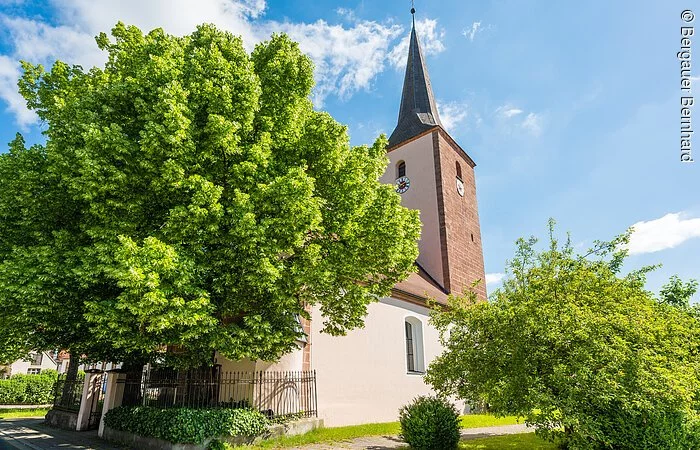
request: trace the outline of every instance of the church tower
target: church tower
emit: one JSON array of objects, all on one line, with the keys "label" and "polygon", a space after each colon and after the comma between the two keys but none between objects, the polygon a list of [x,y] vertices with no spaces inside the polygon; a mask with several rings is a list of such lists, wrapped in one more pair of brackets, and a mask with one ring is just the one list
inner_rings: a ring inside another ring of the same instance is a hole
[{"label": "church tower", "polygon": [[390,137],[387,152],[390,164],[381,181],[395,184],[404,206],[421,211],[422,232],[417,263],[421,277],[447,294],[459,294],[467,291],[475,280],[482,280],[476,290],[480,298],[486,298],[485,278],[474,169],[476,165],[469,155],[455,141],[443,127],[441,123],[427,69],[415,28],[415,9],[412,9],[413,23],[410,37],[408,58],[397,125]]}]

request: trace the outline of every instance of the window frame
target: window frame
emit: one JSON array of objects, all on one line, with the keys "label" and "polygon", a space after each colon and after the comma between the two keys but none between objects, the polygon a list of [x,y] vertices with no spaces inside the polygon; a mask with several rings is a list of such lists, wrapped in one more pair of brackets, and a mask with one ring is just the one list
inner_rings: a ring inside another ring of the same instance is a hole
[{"label": "window frame", "polygon": [[412,323],[408,321],[404,321],[405,329],[406,361],[407,359],[407,372],[411,373],[415,372],[415,364],[416,360],[415,355],[415,345],[413,341],[414,332]]},{"label": "window frame", "polygon": [[424,341],[423,340],[423,322],[415,316],[406,316],[404,319],[404,350],[406,365],[406,371],[408,375],[421,375],[425,373]]},{"label": "window frame", "polygon": [[43,352],[37,352],[31,356],[31,365],[34,366],[41,366],[43,362],[43,356],[44,358]]},{"label": "window frame", "polygon": [[406,162],[402,160],[397,163],[396,168],[397,179],[406,176]]}]

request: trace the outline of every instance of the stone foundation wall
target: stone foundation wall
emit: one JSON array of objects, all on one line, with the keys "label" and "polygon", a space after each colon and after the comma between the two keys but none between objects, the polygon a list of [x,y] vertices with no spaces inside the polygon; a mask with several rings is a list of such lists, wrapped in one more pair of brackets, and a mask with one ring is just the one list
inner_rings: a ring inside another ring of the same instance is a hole
[{"label": "stone foundation wall", "polygon": [[74,431],[77,429],[77,424],[78,412],[72,412],[53,409],[46,414],[45,418],[45,422],[49,425],[58,428]]},{"label": "stone foundation wall", "polygon": [[170,442],[156,438],[139,436],[129,432],[115,430],[105,426],[104,431],[103,438],[107,440],[128,446],[130,448],[148,450],[206,450],[211,439],[202,444],[174,444]]},{"label": "stone foundation wall", "polygon": [[[105,426],[103,434],[103,439],[125,445],[131,448],[142,450],[206,450],[212,439],[207,440],[201,444],[177,444],[156,438],[139,436],[129,432],[115,430]],[[311,418],[313,419],[303,419],[282,425],[274,425],[270,427],[269,432],[265,437],[265,439],[283,436],[292,436],[306,433],[315,429],[323,427],[323,419]],[[263,438],[259,437],[254,439],[247,438],[240,436],[228,436],[219,438],[221,440],[236,446],[260,442]]]}]

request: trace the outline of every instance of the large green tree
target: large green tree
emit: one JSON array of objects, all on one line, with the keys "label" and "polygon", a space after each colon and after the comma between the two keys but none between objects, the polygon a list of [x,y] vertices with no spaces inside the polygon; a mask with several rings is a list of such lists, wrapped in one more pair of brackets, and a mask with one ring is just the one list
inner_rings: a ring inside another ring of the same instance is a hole
[{"label": "large green tree", "polygon": [[10,153],[0,157],[0,313],[4,332],[23,336],[28,345],[67,348],[99,359],[152,358],[168,346],[181,364],[200,364],[218,350],[230,358],[274,359],[292,348],[301,331],[297,320],[314,304],[320,308],[325,322],[313,325],[335,335],[362,326],[367,305],[409,274],[416,259],[420,224],[417,212],[405,209],[391,187],[377,182],[387,165],[383,135],[371,146],[350,147],[347,130],[326,113],[313,110],[309,97],[313,83],[311,62],[286,35],[275,35],[248,54],[239,38],[205,24],[186,37],[171,36],[158,29],[144,35],[139,29],[119,23],[112,31],[113,40],[101,33],[96,42],[109,55],[106,67],[87,70],[57,61],[48,73],[41,66],[25,63],[19,90],[46,125],[46,144],[26,149],[20,136],[13,142]]},{"label": "large green tree", "polygon": [[479,302],[474,295],[450,300],[450,309],[436,312],[432,319],[440,332],[445,351],[429,367],[427,380],[440,392],[476,402],[485,402],[495,413],[521,415],[546,438],[563,439],[570,449],[604,449],[695,448],[691,430],[698,411],[700,331],[697,318],[686,309],[678,308],[657,300],[644,287],[646,268],[622,277],[620,272],[625,256],[623,246],[629,235],[622,236],[610,242],[599,242],[585,255],[577,255],[570,243],[558,244],[551,223],[549,247],[538,251],[535,239],[519,240],[516,255],[509,264],[509,276],[488,302]]},{"label": "large green tree", "polygon": [[10,145],[9,152],[0,156],[0,277],[0,359],[9,362],[25,356],[32,350],[39,350],[71,347],[84,350],[87,344],[93,345],[88,328],[74,306],[83,293],[81,287],[70,273],[76,262],[77,228],[71,219],[75,213],[74,204],[49,166],[46,149],[39,145],[26,150],[23,138],[19,135]]}]

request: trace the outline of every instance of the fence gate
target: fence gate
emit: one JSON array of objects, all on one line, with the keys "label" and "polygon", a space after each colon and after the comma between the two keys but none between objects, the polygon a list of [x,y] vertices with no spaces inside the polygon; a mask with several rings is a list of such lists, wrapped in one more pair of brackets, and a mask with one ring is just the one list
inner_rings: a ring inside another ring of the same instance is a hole
[{"label": "fence gate", "polygon": [[68,381],[65,374],[60,374],[54,386],[54,409],[73,412],[77,414],[80,408],[82,392],[85,379],[85,375],[80,375],[76,376],[76,379]]},{"label": "fence gate", "polygon": [[95,374],[90,381],[91,384],[89,388],[90,390],[90,412],[88,422],[88,430],[94,430],[99,428],[100,421],[101,419],[107,378],[106,373],[101,373],[99,374]]}]

